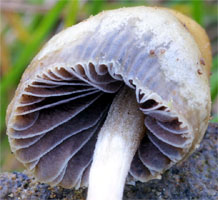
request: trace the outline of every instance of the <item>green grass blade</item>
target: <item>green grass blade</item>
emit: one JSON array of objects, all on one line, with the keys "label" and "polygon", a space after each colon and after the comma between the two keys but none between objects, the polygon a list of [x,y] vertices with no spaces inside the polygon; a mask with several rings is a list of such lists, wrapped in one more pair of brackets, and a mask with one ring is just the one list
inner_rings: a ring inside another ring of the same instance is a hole
[{"label": "green grass blade", "polygon": [[218,71],[218,55],[217,55],[213,58],[213,62],[211,71],[213,72]]},{"label": "green grass blade", "polygon": [[31,23],[28,27],[29,32],[32,33],[34,32],[37,27],[38,27],[40,23],[43,18],[43,15],[41,14],[36,14],[35,17],[34,15]]},{"label": "green grass blade", "polygon": [[199,23],[199,24],[204,25],[203,23],[204,13],[204,1],[202,0],[194,0],[190,1],[192,2],[192,17],[195,18],[193,19]]},{"label": "green grass blade", "polygon": [[79,11],[79,0],[72,0],[74,1],[69,1],[69,3],[67,5],[67,13],[64,20],[65,20],[65,27],[67,27],[71,26],[76,23],[77,16]]},{"label": "green grass blade", "polygon": [[105,2],[105,0],[93,0],[92,2],[91,13],[92,15],[96,15],[97,14],[101,11],[102,11],[103,6]]},{"label": "green grass blade", "polygon": [[211,77],[210,81],[211,89],[211,96],[212,102],[214,102],[218,95],[218,71],[216,71],[216,73],[215,71]]},{"label": "green grass blade", "polygon": [[218,56],[216,56],[213,60],[212,70],[212,74],[210,78],[211,93],[211,97],[213,103],[217,97],[218,99]]},{"label": "green grass blade", "polygon": [[213,116],[212,120],[209,121],[213,122],[218,123],[218,115],[214,115],[216,116]]}]

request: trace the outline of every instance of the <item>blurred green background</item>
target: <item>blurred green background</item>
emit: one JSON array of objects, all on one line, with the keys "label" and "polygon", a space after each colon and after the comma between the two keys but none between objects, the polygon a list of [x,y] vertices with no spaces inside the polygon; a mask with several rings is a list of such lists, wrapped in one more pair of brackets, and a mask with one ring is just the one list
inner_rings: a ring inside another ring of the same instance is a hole
[{"label": "blurred green background", "polygon": [[83,20],[104,10],[114,9],[118,8],[143,5],[148,6],[162,6],[175,9],[193,18],[206,29],[212,44],[213,58],[211,81],[212,113],[212,121],[218,122],[218,54],[218,9],[217,0],[192,0],[155,0],[151,1],[145,0],[97,0],[13,0],[0,0],[0,6],[1,11],[0,16],[1,21],[0,36],[0,62],[1,68],[0,75],[1,79],[0,84],[0,155],[0,171],[5,171],[22,170],[23,168],[15,159],[10,150],[5,130],[5,117],[6,109],[13,95],[20,78],[23,72],[29,63],[46,41],[59,31]]}]

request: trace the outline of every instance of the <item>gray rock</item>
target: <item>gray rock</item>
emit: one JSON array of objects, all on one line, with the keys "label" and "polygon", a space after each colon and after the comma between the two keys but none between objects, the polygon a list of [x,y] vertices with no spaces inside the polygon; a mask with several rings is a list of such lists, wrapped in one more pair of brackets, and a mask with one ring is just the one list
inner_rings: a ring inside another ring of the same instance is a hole
[{"label": "gray rock", "polygon": [[[164,199],[171,200],[187,200],[191,199],[212,200],[218,199],[218,145],[217,139],[218,133],[218,128],[217,124],[213,126],[210,126],[198,150],[183,163],[175,166],[164,173],[161,180],[154,180],[144,183],[137,182],[135,186],[126,185],[124,195],[124,200],[160,200]],[[27,176],[26,174],[18,172],[11,173],[4,173],[0,174],[0,199],[3,200],[7,199],[8,200],[39,200],[55,199],[68,200],[68,199],[75,200],[84,200],[87,193],[87,189],[71,190],[58,187],[51,187],[46,184],[39,183],[33,178]]]}]

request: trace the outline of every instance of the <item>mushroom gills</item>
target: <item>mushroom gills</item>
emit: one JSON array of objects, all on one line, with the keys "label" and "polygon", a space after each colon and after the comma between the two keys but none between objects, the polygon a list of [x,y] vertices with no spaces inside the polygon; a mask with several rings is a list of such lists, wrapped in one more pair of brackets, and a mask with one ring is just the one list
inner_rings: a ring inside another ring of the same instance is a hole
[{"label": "mushroom gills", "polygon": [[[25,88],[17,107],[13,125],[11,127],[11,135],[10,140],[13,150],[17,157],[28,169],[34,173],[38,180],[54,185],[58,184],[68,188],[82,185],[87,185],[88,175],[98,132],[101,127],[114,95],[113,93],[106,93],[80,80],[71,73],[71,79],[64,80],[56,79],[50,72],[50,76],[42,75],[41,77],[37,76],[37,83],[35,80]],[[107,81],[103,78],[108,77],[108,73],[103,65],[99,71],[104,77],[97,77],[95,82],[104,81],[98,85],[103,85],[103,91]],[[117,81],[112,78],[108,78],[109,84]],[[118,79],[117,89],[120,88],[121,83]],[[66,150],[65,154],[61,154],[61,149]],[[70,74],[66,70],[62,69],[61,71]],[[92,71],[92,76],[95,77],[96,73]],[[49,171],[43,171],[45,166]],[[61,162],[57,162],[57,158],[60,158]],[[44,81],[39,82],[40,79]]]},{"label": "mushroom gills", "polygon": [[[130,175],[137,180],[140,180],[144,182],[154,178],[154,177],[159,178],[161,173],[175,163],[182,159],[183,152],[186,145],[190,142],[189,138],[183,136],[188,135],[188,131],[187,127],[181,127],[181,123],[176,116],[169,112],[166,107],[157,103],[154,99],[149,99],[140,104],[140,109],[145,115],[145,119],[144,123],[146,127],[146,133],[132,162],[130,170]],[[137,98],[142,99],[142,95]]]},{"label": "mushroom gills", "polygon": [[[34,136],[43,134],[69,121],[75,117],[90,106],[94,107],[92,105],[96,100],[104,98],[105,97],[99,98],[103,95],[101,94],[96,94],[96,92],[93,96],[93,94],[89,96],[89,98],[86,97],[80,98],[76,100],[70,101],[62,105],[57,105],[57,106],[41,110],[38,119],[35,124],[34,124],[30,127],[27,129],[21,131],[17,131],[16,129],[13,130],[12,135],[11,137],[16,138],[16,137],[21,138],[25,138],[34,137]],[[24,118],[29,116],[23,115],[23,116]],[[43,126],[40,125],[43,124]]]},{"label": "mushroom gills", "polygon": [[[56,77],[50,73],[50,76],[46,75],[37,76],[37,81],[34,80],[29,86],[25,88],[16,110],[15,121],[10,131],[11,143],[16,155],[20,161],[24,163],[30,170],[34,170],[37,178],[42,181],[51,183],[53,185],[58,184],[68,188],[73,187],[80,183],[87,186],[88,174],[86,171],[86,178],[82,178],[88,165],[90,170],[90,163],[92,159],[92,154],[86,164],[82,167],[74,163],[74,158],[77,154],[70,153],[66,158],[70,158],[70,154],[74,155],[65,165],[61,165],[56,169],[57,177],[53,178],[54,173],[41,174],[43,160],[49,156],[56,149],[63,145],[69,140],[74,141],[73,137],[80,136],[82,132],[90,129],[91,124],[97,124],[104,118],[112,100],[122,84],[120,75],[115,75],[111,76],[111,65],[99,65],[98,71],[92,62],[84,66],[80,65],[77,69],[73,68],[61,69],[56,68],[53,72],[55,71]],[[156,176],[171,165],[171,161],[174,162],[182,157],[182,147],[185,143],[186,139],[180,136],[187,133],[187,128],[180,128],[180,124],[177,117],[173,115],[162,105],[152,99],[147,99],[143,103],[144,95],[136,90],[136,98],[139,104],[140,110],[145,114],[145,126],[148,127],[147,134],[142,141],[133,161],[131,166],[130,173],[132,176],[140,180],[148,180]],[[62,75],[57,76],[60,70],[68,75],[67,80],[61,80]],[[77,179],[72,173],[73,166],[79,170]],[[131,87],[136,88],[132,80],[127,80]],[[135,164],[139,162],[140,174]],[[113,87],[110,91],[110,85],[116,83]],[[71,174],[72,181],[66,174]],[[78,153],[82,150],[80,145]],[[88,85],[91,81],[93,85]],[[105,80],[102,76],[107,77]],[[75,75],[76,71],[79,74]],[[153,158],[157,160],[150,160]]]}]

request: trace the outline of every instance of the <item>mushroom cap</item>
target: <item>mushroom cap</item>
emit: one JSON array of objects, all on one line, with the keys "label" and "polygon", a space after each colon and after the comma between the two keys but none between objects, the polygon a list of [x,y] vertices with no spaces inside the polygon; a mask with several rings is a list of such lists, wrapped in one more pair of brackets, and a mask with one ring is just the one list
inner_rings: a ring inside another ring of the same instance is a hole
[{"label": "mushroom cap", "polygon": [[[30,64],[24,73],[12,101],[7,110],[7,132],[12,150],[19,161],[23,163],[26,167],[39,181],[68,188],[83,186],[88,186],[88,177],[98,133],[103,124],[110,105],[114,97],[123,84],[135,90],[136,100],[145,117],[146,132],[135,155],[130,168],[128,181],[139,180],[144,182],[157,177],[174,164],[184,159],[197,147],[207,128],[211,105],[208,75],[211,60],[210,55],[207,51],[211,46],[205,47],[193,28],[193,24],[200,29],[198,25],[184,16],[166,9],[143,7],[134,7],[103,12],[63,31],[53,37],[43,48]],[[208,42],[205,32],[201,31],[200,35]],[[187,22],[188,30],[181,21]]]}]

